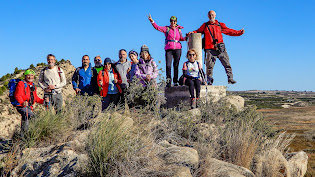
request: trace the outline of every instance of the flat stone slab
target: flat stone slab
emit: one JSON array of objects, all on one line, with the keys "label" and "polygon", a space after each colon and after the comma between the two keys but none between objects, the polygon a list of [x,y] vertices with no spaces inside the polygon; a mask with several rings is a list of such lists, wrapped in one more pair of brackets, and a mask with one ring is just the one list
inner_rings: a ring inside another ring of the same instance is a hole
[{"label": "flat stone slab", "polygon": [[[166,86],[165,91],[165,96],[167,99],[166,107],[168,108],[172,108],[177,106],[182,102],[186,104],[190,104],[190,98],[189,87],[185,85],[183,86],[176,86],[168,88]],[[201,86],[200,97],[205,97],[207,94],[207,92],[210,97],[210,94],[215,101],[216,101],[220,99],[221,98],[226,96],[226,86],[207,86],[207,87],[204,85]]]}]

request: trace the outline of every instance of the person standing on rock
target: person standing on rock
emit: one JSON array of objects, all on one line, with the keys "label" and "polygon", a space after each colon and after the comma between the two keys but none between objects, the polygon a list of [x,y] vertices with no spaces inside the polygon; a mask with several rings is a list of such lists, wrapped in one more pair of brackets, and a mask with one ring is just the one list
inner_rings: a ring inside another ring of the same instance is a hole
[{"label": "person standing on rock", "polygon": [[77,95],[82,95],[86,94],[92,97],[94,90],[92,87],[91,82],[93,74],[91,65],[90,60],[88,55],[84,55],[82,58],[82,66],[77,68],[76,69],[73,75],[72,80],[73,88],[75,91]]},{"label": "person standing on rock", "polygon": [[181,41],[185,41],[185,39],[182,35],[181,29],[183,29],[183,27],[178,25],[177,22],[177,17],[173,16],[171,16],[170,21],[170,26],[158,26],[152,18],[150,14],[149,13],[148,18],[149,20],[152,24],[155,29],[165,34],[165,51],[166,67],[167,87],[171,87],[171,71],[172,59],[174,58],[173,64],[174,70],[174,76],[173,80],[174,86],[178,86],[178,71],[179,63],[181,55],[181,50],[182,46],[180,42]]},{"label": "person standing on rock", "polygon": [[66,78],[63,69],[58,66],[55,66],[56,60],[55,56],[52,54],[48,54],[47,56],[47,60],[48,66],[41,70],[41,71],[39,75],[39,83],[40,87],[44,90],[44,98],[48,98],[50,102],[56,111],[57,113],[61,111],[62,107],[63,100],[62,93],[62,89],[66,84]]},{"label": "person standing on rock", "polygon": [[122,82],[120,88],[121,86],[122,92],[121,97],[120,99],[123,104],[125,101],[126,92],[129,85],[127,77],[128,72],[131,70],[131,62],[127,60],[127,53],[125,49],[121,49],[120,51],[119,49],[119,61],[115,64],[115,68],[118,72],[120,75]]},{"label": "person standing on rock", "polygon": [[46,96],[45,100],[38,97],[37,95],[36,88],[33,82],[35,73],[32,69],[29,69],[24,72],[25,79],[17,84],[14,96],[18,103],[16,108],[19,113],[20,113],[22,117],[21,128],[21,133],[22,137],[24,136],[24,132],[27,131],[29,124],[29,119],[30,119],[35,116],[34,115],[33,110],[33,106],[35,102],[41,104],[46,104],[50,101],[49,100]]},{"label": "person standing on rock", "polygon": [[[192,110],[194,107],[194,105],[196,105],[195,107],[198,107],[198,100],[200,96],[200,86],[203,81],[201,76],[205,74],[204,73],[202,69],[202,64],[195,60],[198,56],[197,57],[197,52],[193,49],[191,49],[187,51],[187,55],[185,56],[189,59],[183,64],[183,68],[184,82],[189,88],[189,90],[191,97],[191,101],[190,105]],[[196,91],[196,98],[195,95],[195,89]]]},{"label": "person standing on rock", "polygon": [[101,86],[100,88],[97,83],[97,78],[98,74],[102,69],[103,71],[104,66],[102,64],[102,60],[100,56],[99,55],[94,58],[94,62],[95,66],[92,68],[93,72],[92,82],[92,86],[94,94],[100,95]]},{"label": "person standing on rock", "polygon": [[209,85],[212,85],[213,81],[213,70],[216,60],[218,57],[224,67],[228,78],[228,84],[234,84],[237,82],[233,79],[233,75],[231,66],[229,61],[229,57],[227,53],[223,39],[222,33],[231,36],[240,36],[245,33],[244,29],[240,30],[236,30],[228,28],[224,23],[220,22],[216,19],[215,21],[216,15],[215,11],[211,10],[208,14],[209,21],[202,24],[200,28],[192,32],[190,32],[187,34],[194,33],[200,33],[204,34],[204,42],[205,58],[207,69],[207,80]]},{"label": "person standing on rock", "polygon": [[141,58],[139,59],[139,63],[137,67],[136,66],[135,74],[140,80],[140,81],[145,87],[148,85],[156,85],[156,78],[158,77],[159,71],[155,62],[151,56],[149,52],[149,48],[144,44],[145,45],[142,45],[140,54]]},{"label": "person standing on rock", "polygon": [[106,58],[104,61],[104,70],[100,71],[97,77],[97,80],[98,86],[102,88],[100,92],[100,94],[102,98],[102,111],[103,111],[108,108],[108,106],[112,103],[115,105],[117,105],[119,101],[119,93],[122,93],[122,89],[121,89],[120,85],[122,82],[121,78],[118,72],[117,74],[112,67],[112,62],[110,58]]}]

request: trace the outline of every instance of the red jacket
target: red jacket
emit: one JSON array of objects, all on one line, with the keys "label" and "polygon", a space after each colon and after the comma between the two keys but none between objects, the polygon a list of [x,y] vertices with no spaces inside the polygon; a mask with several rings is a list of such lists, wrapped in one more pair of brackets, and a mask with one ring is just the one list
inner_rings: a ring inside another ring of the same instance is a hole
[{"label": "red jacket", "polygon": [[[231,36],[239,36],[243,34],[241,30],[236,30],[228,28],[225,24],[220,22],[220,25],[219,24],[219,23],[216,19],[214,23],[209,22],[209,28],[211,31],[214,38],[218,40],[218,43],[223,43],[223,38],[222,33]],[[205,49],[215,49],[214,45],[213,40],[207,27],[205,22],[200,28],[195,31],[192,32],[196,33],[200,33],[204,34],[205,40]],[[221,28],[220,26],[221,25]]]},{"label": "red jacket", "polygon": [[[100,71],[98,74],[97,79],[97,83],[99,87],[102,87],[101,92],[100,90],[100,94],[102,97],[106,97],[107,95],[109,84],[109,79],[108,70],[104,68],[104,70]],[[116,84],[117,87],[119,92],[122,93],[122,91],[120,85],[122,82],[120,75],[113,70],[114,78],[118,80],[118,82]],[[102,81],[102,86],[99,83],[99,81]],[[104,72],[104,77],[103,75]]]},{"label": "red jacket", "polygon": [[[18,83],[16,87],[15,94],[15,96],[14,94],[16,100],[19,102],[19,105],[16,105],[22,107],[23,103],[26,101],[30,101],[31,94],[30,93],[30,85],[34,85],[33,84],[32,82],[27,82],[27,87],[25,87],[25,83],[23,83],[27,81],[22,81],[18,82]],[[34,84],[35,90],[33,93],[34,97],[34,101],[33,105],[36,102],[42,104],[44,103],[44,99],[42,99],[37,96],[36,89],[35,85]],[[28,105],[32,108],[33,108],[32,105]]]}]

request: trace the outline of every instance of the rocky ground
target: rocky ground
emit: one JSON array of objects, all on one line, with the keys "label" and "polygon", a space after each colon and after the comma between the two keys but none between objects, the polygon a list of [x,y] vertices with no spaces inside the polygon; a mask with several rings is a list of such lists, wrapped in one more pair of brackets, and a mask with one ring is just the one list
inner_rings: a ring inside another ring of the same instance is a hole
[{"label": "rocky ground", "polygon": [[[126,173],[125,176],[132,176],[132,174],[139,174],[136,176],[181,176],[185,177],[196,176],[247,176],[267,176],[272,173],[282,176],[302,177],[306,173],[308,160],[308,155],[303,151],[299,151],[307,149],[293,149],[300,152],[285,152],[276,147],[255,153],[249,163],[242,166],[234,164],[227,158],[227,154],[238,154],[242,147],[237,147],[226,154],[207,156],[207,153],[220,152],[211,148],[205,151],[203,146],[197,143],[184,143],[187,131],[191,141],[195,140],[202,141],[206,143],[214,141],[221,142],[222,130],[233,130],[227,128],[227,124],[224,120],[224,114],[214,112],[216,121],[212,123],[207,122],[203,120],[204,108],[186,111],[176,112],[177,116],[179,122],[173,122],[173,127],[168,127],[168,121],[172,120],[172,110],[165,115],[163,119],[154,119],[155,114],[148,111],[148,118],[141,120],[137,115],[146,115],[146,113],[136,114],[131,110],[126,109],[125,112],[115,111],[108,113],[100,113],[95,119],[91,120],[93,122],[91,128],[79,128],[81,125],[68,132],[66,137],[61,140],[55,140],[59,143],[51,143],[47,140],[39,146],[35,146],[30,148],[25,148],[20,151],[13,149],[8,153],[1,153],[0,156],[1,161],[0,168],[12,176],[74,176],[92,174],[87,170],[91,161],[91,157],[88,152],[88,144],[98,127],[94,127],[98,122],[107,121],[107,125],[114,120],[123,120],[118,129],[118,133],[126,131],[133,135],[134,140],[144,142],[136,151],[134,156],[124,156],[128,161],[121,164],[114,164],[120,171],[119,173],[114,170],[110,176],[119,176],[122,172]],[[0,139],[3,140],[11,139],[15,131],[20,125],[20,117],[9,103],[6,95],[1,97],[0,107],[1,111],[0,117]],[[241,113],[244,108],[244,101],[241,97],[229,96],[222,99],[221,102],[228,103],[224,108],[217,107],[214,109],[222,111],[227,115],[230,109],[235,109]],[[72,74],[75,68],[71,64],[69,60],[59,65],[65,70],[67,81],[67,86],[63,90],[63,94],[64,98],[75,94],[70,83]],[[303,117],[304,122],[299,126],[309,123],[314,123],[309,114]],[[182,137],[176,135],[168,129],[176,127],[176,124],[181,132]],[[139,131],[147,132],[146,136],[140,136]],[[38,94],[42,97],[43,91],[38,88]],[[282,129],[283,124],[279,123],[276,128]],[[37,77],[41,67],[36,68]],[[115,137],[111,140],[114,142],[120,137]],[[296,116],[292,121],[300,121]],[[251,144],[247,144],[246,149],[251,148]],[[272,121],[272,114],[269,114],[269,120]],[[278,121],[285,121],[284,117]],[[303,132],[308,128],[305,125]],[[238,132],[233,132],[234,136]],[[248,160],[246,155],[244,160]],[[9,172],[4,170],[9,168]],[[247,165],[249,168],[242,167]],[[145,165],[140,167],[136,165]],[[124,168],[128,168],[127,172]]]}]

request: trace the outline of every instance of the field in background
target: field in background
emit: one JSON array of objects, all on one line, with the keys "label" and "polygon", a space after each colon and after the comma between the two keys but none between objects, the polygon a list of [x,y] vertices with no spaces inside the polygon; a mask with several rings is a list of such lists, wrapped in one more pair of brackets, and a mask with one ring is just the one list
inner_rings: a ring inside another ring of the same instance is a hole
[{"label": "field in background", "polygon": [[294,139],[290,146],[290,151],[294,152],[304,150],[308,155],[309,159],[307,172],[305,176],[315,176],[315,92],[311,92],[283,91],[240,91],[236,92],[229,92],[233,95],[238,95],[242,96],[245,100],[245,105],[256,105],[259,112],[263,113],[269,122],[274,125],[277,130],[285,130],[289,133],[294,133],[297,135]]}]

